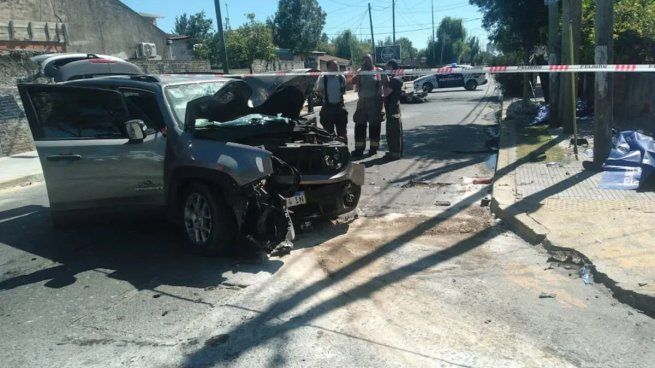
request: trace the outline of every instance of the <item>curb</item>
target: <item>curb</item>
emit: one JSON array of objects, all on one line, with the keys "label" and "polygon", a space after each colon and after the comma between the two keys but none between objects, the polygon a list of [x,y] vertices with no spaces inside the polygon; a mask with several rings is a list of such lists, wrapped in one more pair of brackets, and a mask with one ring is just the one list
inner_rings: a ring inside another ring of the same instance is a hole
[{"label": "curb", "polygon": [[[577,265],[590,264],[594,278],[594,282],[602,284],[612,292],[614,298],[619,301],[641,311],[652,318],[655,318],[655,297],[619,287],[617,281],[597,269],[593,262],[584,254],[572,248],[560,246],[554,243],[548,238],[549,230],[526,214],[518,209],[510,208],[516,204],[514,194],[515,182],[511,172],[500,178],[494,178],[493,191],[494,195],[490,205],[491,211],[499,218],[508,225],[508,227],[520,237],[532,245],[541,245],[553,258],[562,263],[573,263]],[[501,164],[510,164],[516,161],[512,151],[516,144],[512,144],[513,132],[508,132],[508,127],[503,123],[506,111],[501,111],[503,119],[500,124],[500,139],[498,157],[498,167],[496,173],[501,169]],[[508,104],[506,100],[504,110]]]},{"label": "curb", "polygon": [[37,173],[35,174],[27,175],[9,180],[0,182],[0,190],[8,189],[13,187],[26,185],[33,182],[37,182],[45,180],[42,173]]}]

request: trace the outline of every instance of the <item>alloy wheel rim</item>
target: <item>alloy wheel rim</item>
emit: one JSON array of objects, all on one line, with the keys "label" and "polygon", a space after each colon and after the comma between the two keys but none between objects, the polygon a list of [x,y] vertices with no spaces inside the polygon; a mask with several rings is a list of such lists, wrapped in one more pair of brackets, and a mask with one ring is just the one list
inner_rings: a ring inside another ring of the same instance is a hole
[{"label": "alloy wheel rim", "polygon": [[204,196],[198,193],[192,193],[187,199],[184,210],[184,216],[185,226],[189,239],[196,245],[201,245],[207,242],[211,234],[212,229],[210,205]]}]

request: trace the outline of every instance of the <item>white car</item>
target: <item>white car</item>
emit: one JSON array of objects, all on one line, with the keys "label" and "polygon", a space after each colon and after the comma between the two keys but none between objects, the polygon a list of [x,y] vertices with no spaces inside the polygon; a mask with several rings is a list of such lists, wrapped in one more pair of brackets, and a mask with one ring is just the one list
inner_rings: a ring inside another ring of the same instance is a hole
[{"label": "white car", "polygon": [[427,75],[419,78],[414,81],[414,90],[418,91],[431,92],[433,89],[442,88],[464,87],[466,90],[473,91],[480,85],[488,84],[488,81],[484,73],[462,73],[461,70],[472,68],[469,66],[458,66],[449,73],[435,74]]}]

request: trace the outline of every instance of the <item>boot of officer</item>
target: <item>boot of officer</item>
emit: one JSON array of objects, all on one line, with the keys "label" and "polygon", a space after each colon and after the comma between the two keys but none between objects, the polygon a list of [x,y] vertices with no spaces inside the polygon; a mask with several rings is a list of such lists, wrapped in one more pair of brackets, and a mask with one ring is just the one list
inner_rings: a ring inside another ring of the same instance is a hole
[{"label": "boot of officer", "polygon": [[386,114],[386,135],[389,152],[383,157],[387,160],[396,160],[401,158],[403,153],[403,132],[400,107],[400,99],[403,83],[403,79],[396,74],[400,67],[399,63],[395,60],[389,60],[386,65],[386,69],[390,72],[387,78],[384,78],[385,91],[384,102]]},{"label": "boot of officer", "polygon": [[[319,114],[320,122],[324,129],[331,133],[336,135],[347,143],[347,126],[348,114],[344,104],[344,95],[346,87],[346,78],[342,75],[323,75],[318,78],[315,87],[316,92],[323,97],[323,105]],[[338,66],[335,60],[331,60],[327,62],[328,72],[334,73],[338,72]]]},{"label": "boot of officer", "polygon": [[369,155],[376,155],[379,148],[381,124],[384,119],[382,95],[382,86],[380,74],[371,73],[365,74],[360,72],[369,72],[380,71],[380,69],[374,67],[372,56],[368,54],[363,57],[362,67],[358,70],[358,74],[353,79],[353,84],[357,86],[359,99],[358,98],[357,106],[353,119],[355,123],[355,150],[352,155],[355,157],[361,157],[366,147],[366,134],[368,125],[370,144]]}]

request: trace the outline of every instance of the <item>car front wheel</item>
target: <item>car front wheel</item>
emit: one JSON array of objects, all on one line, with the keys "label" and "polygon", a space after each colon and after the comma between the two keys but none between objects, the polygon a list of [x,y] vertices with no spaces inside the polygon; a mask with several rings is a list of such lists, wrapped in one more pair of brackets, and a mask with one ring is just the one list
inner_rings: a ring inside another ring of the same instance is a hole
[{"label": "car front wheel", "polygon": [[236,224],[232,212],[220,194],[203,184],[193,184],[188,187],[183,196],[181,212],[181,218],[188,248],[191,252],[206,255],[217,256],[230,254],[234,248],[236,239]]},{"label": "car front wheel", "polygon": [[422,88],[423,92],[430,93],[434,89],[434,85],[433,87],[432,83],[428,82],[428,83],[423,84]]},{"label": "car front wheel", "polygon": [[472,91],[477,89],[478,85],[477,81],[476,81],[472,79],[468,81],[467,81],[465,85],[465,89],[469,91]]}]

